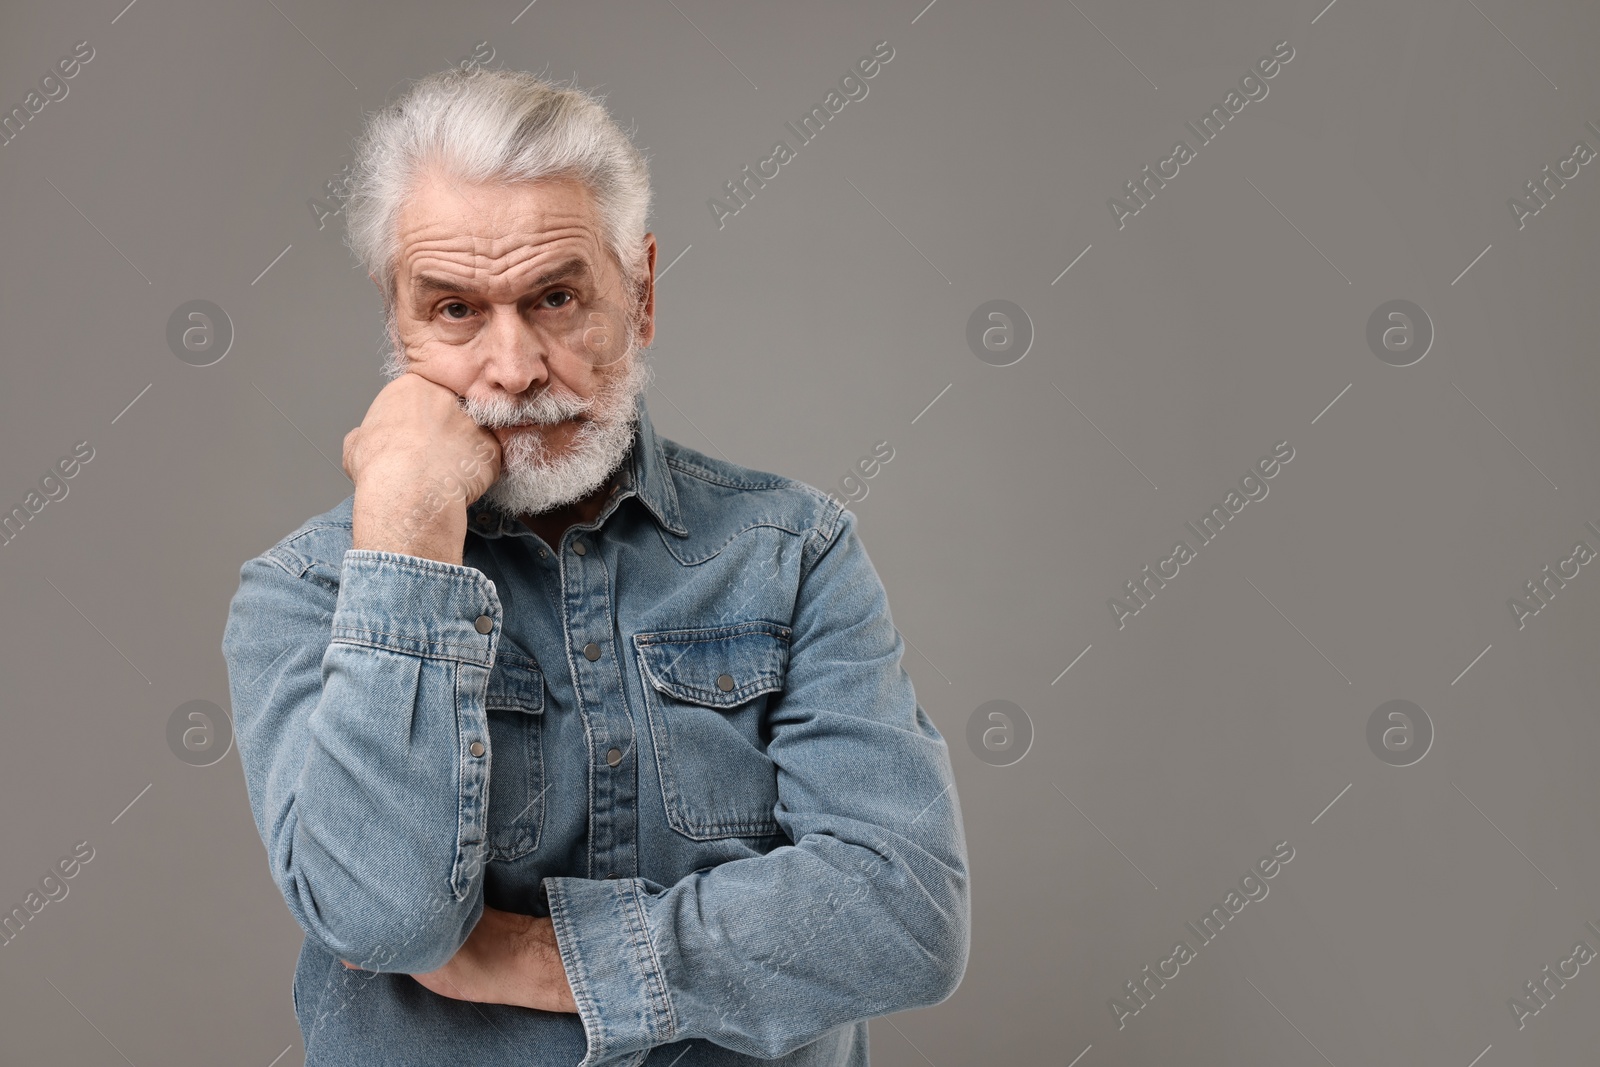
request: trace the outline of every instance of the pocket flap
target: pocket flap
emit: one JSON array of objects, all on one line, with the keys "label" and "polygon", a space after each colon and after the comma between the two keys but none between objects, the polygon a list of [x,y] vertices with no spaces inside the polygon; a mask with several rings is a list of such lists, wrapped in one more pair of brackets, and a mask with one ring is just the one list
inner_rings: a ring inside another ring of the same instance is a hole
[{"label": "pocket flap", "polygon": [[532,713],[542,713],[544,709],[545,687],[542,672],[535,660],[510,651],[503,646],[497,651],[495,663],[490,672],[486,692],[485,710],[514,710]]},{"label": "pocket flap", "polygon": [[656,689],[677,699],[714,708],[731,708],[763,693],[782,690],[792,630],[787,626],[759,619],[720,627],[674,630],[635,634],[633,640],[646,675]]}]

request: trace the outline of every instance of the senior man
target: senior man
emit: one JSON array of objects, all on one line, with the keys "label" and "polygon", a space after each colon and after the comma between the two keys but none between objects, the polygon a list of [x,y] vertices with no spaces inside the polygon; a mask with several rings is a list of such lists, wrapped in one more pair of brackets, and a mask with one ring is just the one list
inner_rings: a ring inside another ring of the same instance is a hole
[{"label": "senior man", "polygon": [[[383,294],[391,346],[385,385],[344,445],[354,494],[243,565],[222,641],[249,800],[275,882],[305,935],[291,989],[310,1065],[834,1065],[867,1065],[867,1018],[945,1001],[963,977],[971,938],[967,851],[946,743],[916,700],[880,580],[857,535],[855,515],[810,485],[705,455],[655,433],[643,401],[654,329],[656,241],[646,230],[651,194],[645,160],[594,98],[521,72],[485,69],[430,75],[372,118],[359,143],[347,212],[348,242]],[[747,373],[756,353],[729,355]]]}]

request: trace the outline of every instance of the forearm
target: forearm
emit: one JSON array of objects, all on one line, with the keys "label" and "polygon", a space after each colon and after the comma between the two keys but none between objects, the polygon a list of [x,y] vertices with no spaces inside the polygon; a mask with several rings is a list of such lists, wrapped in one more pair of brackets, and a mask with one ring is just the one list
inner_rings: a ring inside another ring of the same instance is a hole
[{"label": "forearm", "polygon": [[551,919],[547,917],[517,917],[530,919],[520,936],[515,939],[508,966],[502,968],[500,991],[507,999],[499,1002],[519,1004],[532,1009],[576,1014],[577,1007],[560,955]]},{"label": "forearm", "polygon": [[[255,569],[243,585],[225,637],[240,745],[253,807],[277,882],[296,921],[330,950],[365,969],[408,972],[434,969],[448,960],[480,918],[487,728],[483,699],[501,616],[493,588],[480,573],[408,557],[347,552],[332,613],[311,600],[316,583]],[[491,618],[490,634],[479,634],[473,622],[483,614]]]},{"label": "forearm", "polygon": [[825,835],[815,835],[798,847],[784,846],[765,856],[723,863],[666,888],[646,879],[547,879],[555,931],[593,1056],[608,1057],[685,1038],[699,1038],[748,1055],[775,1059],[845,1023],[939,1002],[950,994],[964,969],[968,947],[966,871],[962,862],[944,862],[909,839],[889,834],[880,853]]},{"label": "forearm", "polygon": [[391,552],[457,565],[462,564],[466,529],[465,505],[458,482],[448,478],[423,493],[410,493],[398,498],[383,486],[356,489],[352,517],[352,548]]},{"label": "forearm", "polygon": [[[472,933],[446,966],[413,976],[421,985],[442,996],[471,1002],[514,1005],[542,1011],[575,1013],[577,1009],[558,950],[550,918],[511,913],[487,907]],[[360,969],[347,961],[342,961],[347,969]]]}]

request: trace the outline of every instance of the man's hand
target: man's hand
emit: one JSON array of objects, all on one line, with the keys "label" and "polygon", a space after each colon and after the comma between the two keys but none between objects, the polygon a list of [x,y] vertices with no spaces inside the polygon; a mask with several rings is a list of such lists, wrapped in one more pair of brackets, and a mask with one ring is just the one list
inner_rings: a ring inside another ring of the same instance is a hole
[{"label": "man's hand", "polygon": [[390,551],[460,565],[466,530],[466,508],[500,477],[501,449],[496,435],[473,422],[460,405],[458,394],[414,372],[407,372],[389,383],[376,395],[361,424],[344,438],[343,467],[355,483],[352,548]]},{"label": "man's hand", "polygon": [[[454,999],[482,1003],[508,1004],[541,1010],[576,1013],[577,1009],[560,956],[550,919],[497,910],[486,906],[479,922],[461,948],[445,966],[435,971],[412,976],[417,982],[438,995]],[[345,968],[358,969],[343,960]]]}]

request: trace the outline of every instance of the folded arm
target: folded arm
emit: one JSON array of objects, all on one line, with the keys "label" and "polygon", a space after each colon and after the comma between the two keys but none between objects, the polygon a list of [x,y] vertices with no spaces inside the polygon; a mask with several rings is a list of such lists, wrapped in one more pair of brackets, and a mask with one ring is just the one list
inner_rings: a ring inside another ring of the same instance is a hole
[{"label": "folded arm", "polygon": [[593,1067],[659,1044],[697,1037],[754,1056],[777,1058],[845,1023],[940,1002],[952,995],[964,972],[971,938],[966,848],[946,743],[918,704],[901,660],[904,643],[891,621],[885,592],[845,510],[827,533],[808,541],[783,697],[773,706],[768,754],[777,766],[779,801],[774,814],[794,845],[703,869],[668,887],[644,878],[595,880],[557,877],[544,879],[560,953],[589,1045],[580,1067]]},{"label": "folded arm", "polygon": [[439,969],[465,941],[483,912],[482,873],[487,794],[486,687],[500,632],[501,607],[493,584],[476,569],[384,551],[345,551],[339,573],[295,551],[289,543],[245,564],[223,636],[238,743],[254,817],[277,884],[292,914],[309,936],[362,970],[416,973]]}]

